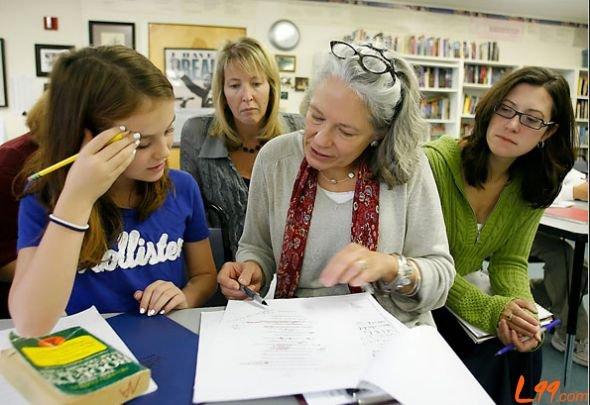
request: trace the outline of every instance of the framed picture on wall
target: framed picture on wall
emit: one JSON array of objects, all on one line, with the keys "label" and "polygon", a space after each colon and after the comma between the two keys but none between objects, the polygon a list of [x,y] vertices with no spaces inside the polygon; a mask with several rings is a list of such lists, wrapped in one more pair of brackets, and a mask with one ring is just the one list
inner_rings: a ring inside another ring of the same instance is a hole
[{"label": "framed picture on wall", "polygon": [[309,78],[305,77],[295,77],[295,85],[294,87],[296,92],[302,92],[307,90],[309,83]]},{"label": "framed picture on wall", "polygon": [[217,51],[213,49],[183,48],[164,48],[164,70],[167,77],[173,85],[176,100],[180,103],[179,107],[191,109],[206,108],[213,108],[213,103],[211,92],[211,87],[213,74],[215,66]]},{"label": "framed picture on wall", "polygon": [[89,42],[90,46],[115,45],[123,45],[133,49],[135,49],[135,24],[127,22],[95,21],[89,21]]},{"label": "framed picture on wall", "polygon": [[6,76],[5,66],[4,45],[4,40],[0,37],[0,107],[7,107],[8,105],[7,93]]},{"label": "framed picture on wall", "polygon": [[292,88],[293,86],[293,78],[291,77],[281,76],[280,79],[281,89],[286,90],[288,90]]},{"label": "framed picture on wall", "polygon": [[209,74],[213,73],[217,56],[216,50],[228,40],[234,40],[246,36],[246,29],[242,27],[232,27],[178,24],[148,23],[148,33],[149,59],[161,70],[165,73],[174,88],[175,98],[175,120],[174,145],[179,145],[180,141],[182,128],[187,119],[214,111],[212,107],[201,107],[211,105],[211,96],[209,91],[211,78]]},{"label": "framed picture on wall", "polygon": [[38,77],[47,77],[50,73],[54,63],[61,54],[70,50],[74,49],[74,45],[64,45],[42,44],[35,44],[36,73]]},{"label": "framed picture on wall", "polygon": [[276,61],[280,72],[295,72],[296,66],[296,59],[295,55],[280,55],[278,54],[274,56]]}]

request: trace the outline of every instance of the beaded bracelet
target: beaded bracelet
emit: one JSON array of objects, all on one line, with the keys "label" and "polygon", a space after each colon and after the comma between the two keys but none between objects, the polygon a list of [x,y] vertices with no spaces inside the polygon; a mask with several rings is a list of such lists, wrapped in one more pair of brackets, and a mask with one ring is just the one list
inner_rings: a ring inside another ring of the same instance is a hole
[{"label": "beaded bracelet", "polygon": [[84,232],[89,229],[89,225],[87,224],[86,224],[82,226],[69,222],[54,215],[55,214],[50,214],[49,216],[49,220],[54,223],[64,227],[71,230],[79,232]]}]

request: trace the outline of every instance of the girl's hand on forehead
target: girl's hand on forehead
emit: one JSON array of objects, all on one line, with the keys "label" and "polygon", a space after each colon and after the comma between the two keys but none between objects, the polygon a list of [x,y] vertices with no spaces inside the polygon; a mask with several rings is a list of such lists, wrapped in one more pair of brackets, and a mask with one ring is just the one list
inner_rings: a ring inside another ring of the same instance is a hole
[{"label": "girl's hand on forehead", "polygon": [[138,133],[131,133],[123,127],[115,127],[104,131],[92,138],[92,134],[86,129],[85,136],[85,141],[90,138],[81,148],[78,158],[70,169],[62,192],[83,204],[92,206],[100,196],[107,192],[114,182],[123,172],[133,160],[140,136]]}]

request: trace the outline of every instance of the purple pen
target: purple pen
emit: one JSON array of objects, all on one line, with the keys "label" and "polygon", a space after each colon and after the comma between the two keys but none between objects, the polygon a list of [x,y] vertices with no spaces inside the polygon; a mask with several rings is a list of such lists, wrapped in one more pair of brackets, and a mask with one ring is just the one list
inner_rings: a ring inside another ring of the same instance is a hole
[{"label": "purple pen", "polygon": [[[547,332],[552,330],[556,327],[561,323],[560,319],[556,319],[551,322],[540,329],[544,332]],[[515,345],[514,344],[510,344],[505,346],[496,352],[495,355],[496,356],[502,355],[507,353],[515,349]],[[529,339],[525,339],[525,341],[527,340]]]}]

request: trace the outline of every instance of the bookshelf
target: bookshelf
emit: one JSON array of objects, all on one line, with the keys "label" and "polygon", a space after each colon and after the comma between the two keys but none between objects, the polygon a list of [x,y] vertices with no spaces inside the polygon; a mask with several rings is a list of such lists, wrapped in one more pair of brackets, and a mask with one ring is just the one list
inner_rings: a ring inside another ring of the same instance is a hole
[{"label": "bookshelf", "polygon": [[589,99],[588,94],[588,68],[581,68],[576,71],[575,76],[575,86],[572,91],[573,99],[572,97],[576,121],[576,125],[578,134],[579,154],[588,162],[588,117],[588,103]]},{"label": "bookshelf", "polygon": [[[467,135],[473,127],[475,114],[475,107],[480,99],[491,86],[504,75],[523,66],[492,61],[480,61],[469,59],[428,57],[416,55],[400,55],[413,65],[418,77],[423,98],[421,107],[423,115],[430,126],[429,137],[434,138],[444,134],[460,137]],[[588,68],[558,68],[546,67],[551,70],[562,75],[569,84],[572,97],[572,104],[576,117],[576,125],[579,137],[579,145],[584,158],[588,158]]]},{"label": "bookshelf", "polygon": [[473,126],[475,106],[483,94],[503,75],[519,67],[518,66],[494,61],[451,58],[439,58],[430,56],[410,55],[400,55],[413,65],[417,75],[423,98],[421,105],[422,114],[429,124],[429,138],[435,138],[443,134],[459,137],[467,135]]},{"label": "bookshelf", "polygon": [[460,72],[461,66],[459,60],[450,58],[441,58],[429,56],[409,55],[403,55],[404,59],[412,64],[417,75],[420,89],[422,94],[421,109],[423,116],[429,124],[429,131],[428,138],[436,137],[446,133],[456,134],[458,130],[458,123],[457,118],[459,114]]},{"label": "bookshelf", "polygon": [[468,135],[473,127],[475,115],[475,108],[477,104],[486,91],[498,80],[505,74],[510,72],[517,68],[517,66],[493,61],[481,61],[465,60],[463,63],[462,87],[460,129],[458,136],[462,137]]},{"label": "bookshelf", "polygon": [[[429,126],[429,132],[426,138],[435,138],[443,134],[459,137],[467,135],[473,127],[477,103],[489,88],[504,75],[525,65],[510,64],[505,61],[500,62],[500,50],[496,42],[477,42],[422,35],[395,36],[391,34],[379,33],[373,35],[360,28],[343,37],[344,41],[361,43],[370,42],[377,47],[391,49],[413,65],[418,77],[420,90],[422,94],[421,111]],[[569,85],[575,114],[580,148],[586,161],[588,157],[588,68],[563,68],[545,67],[564,76]]]}]

